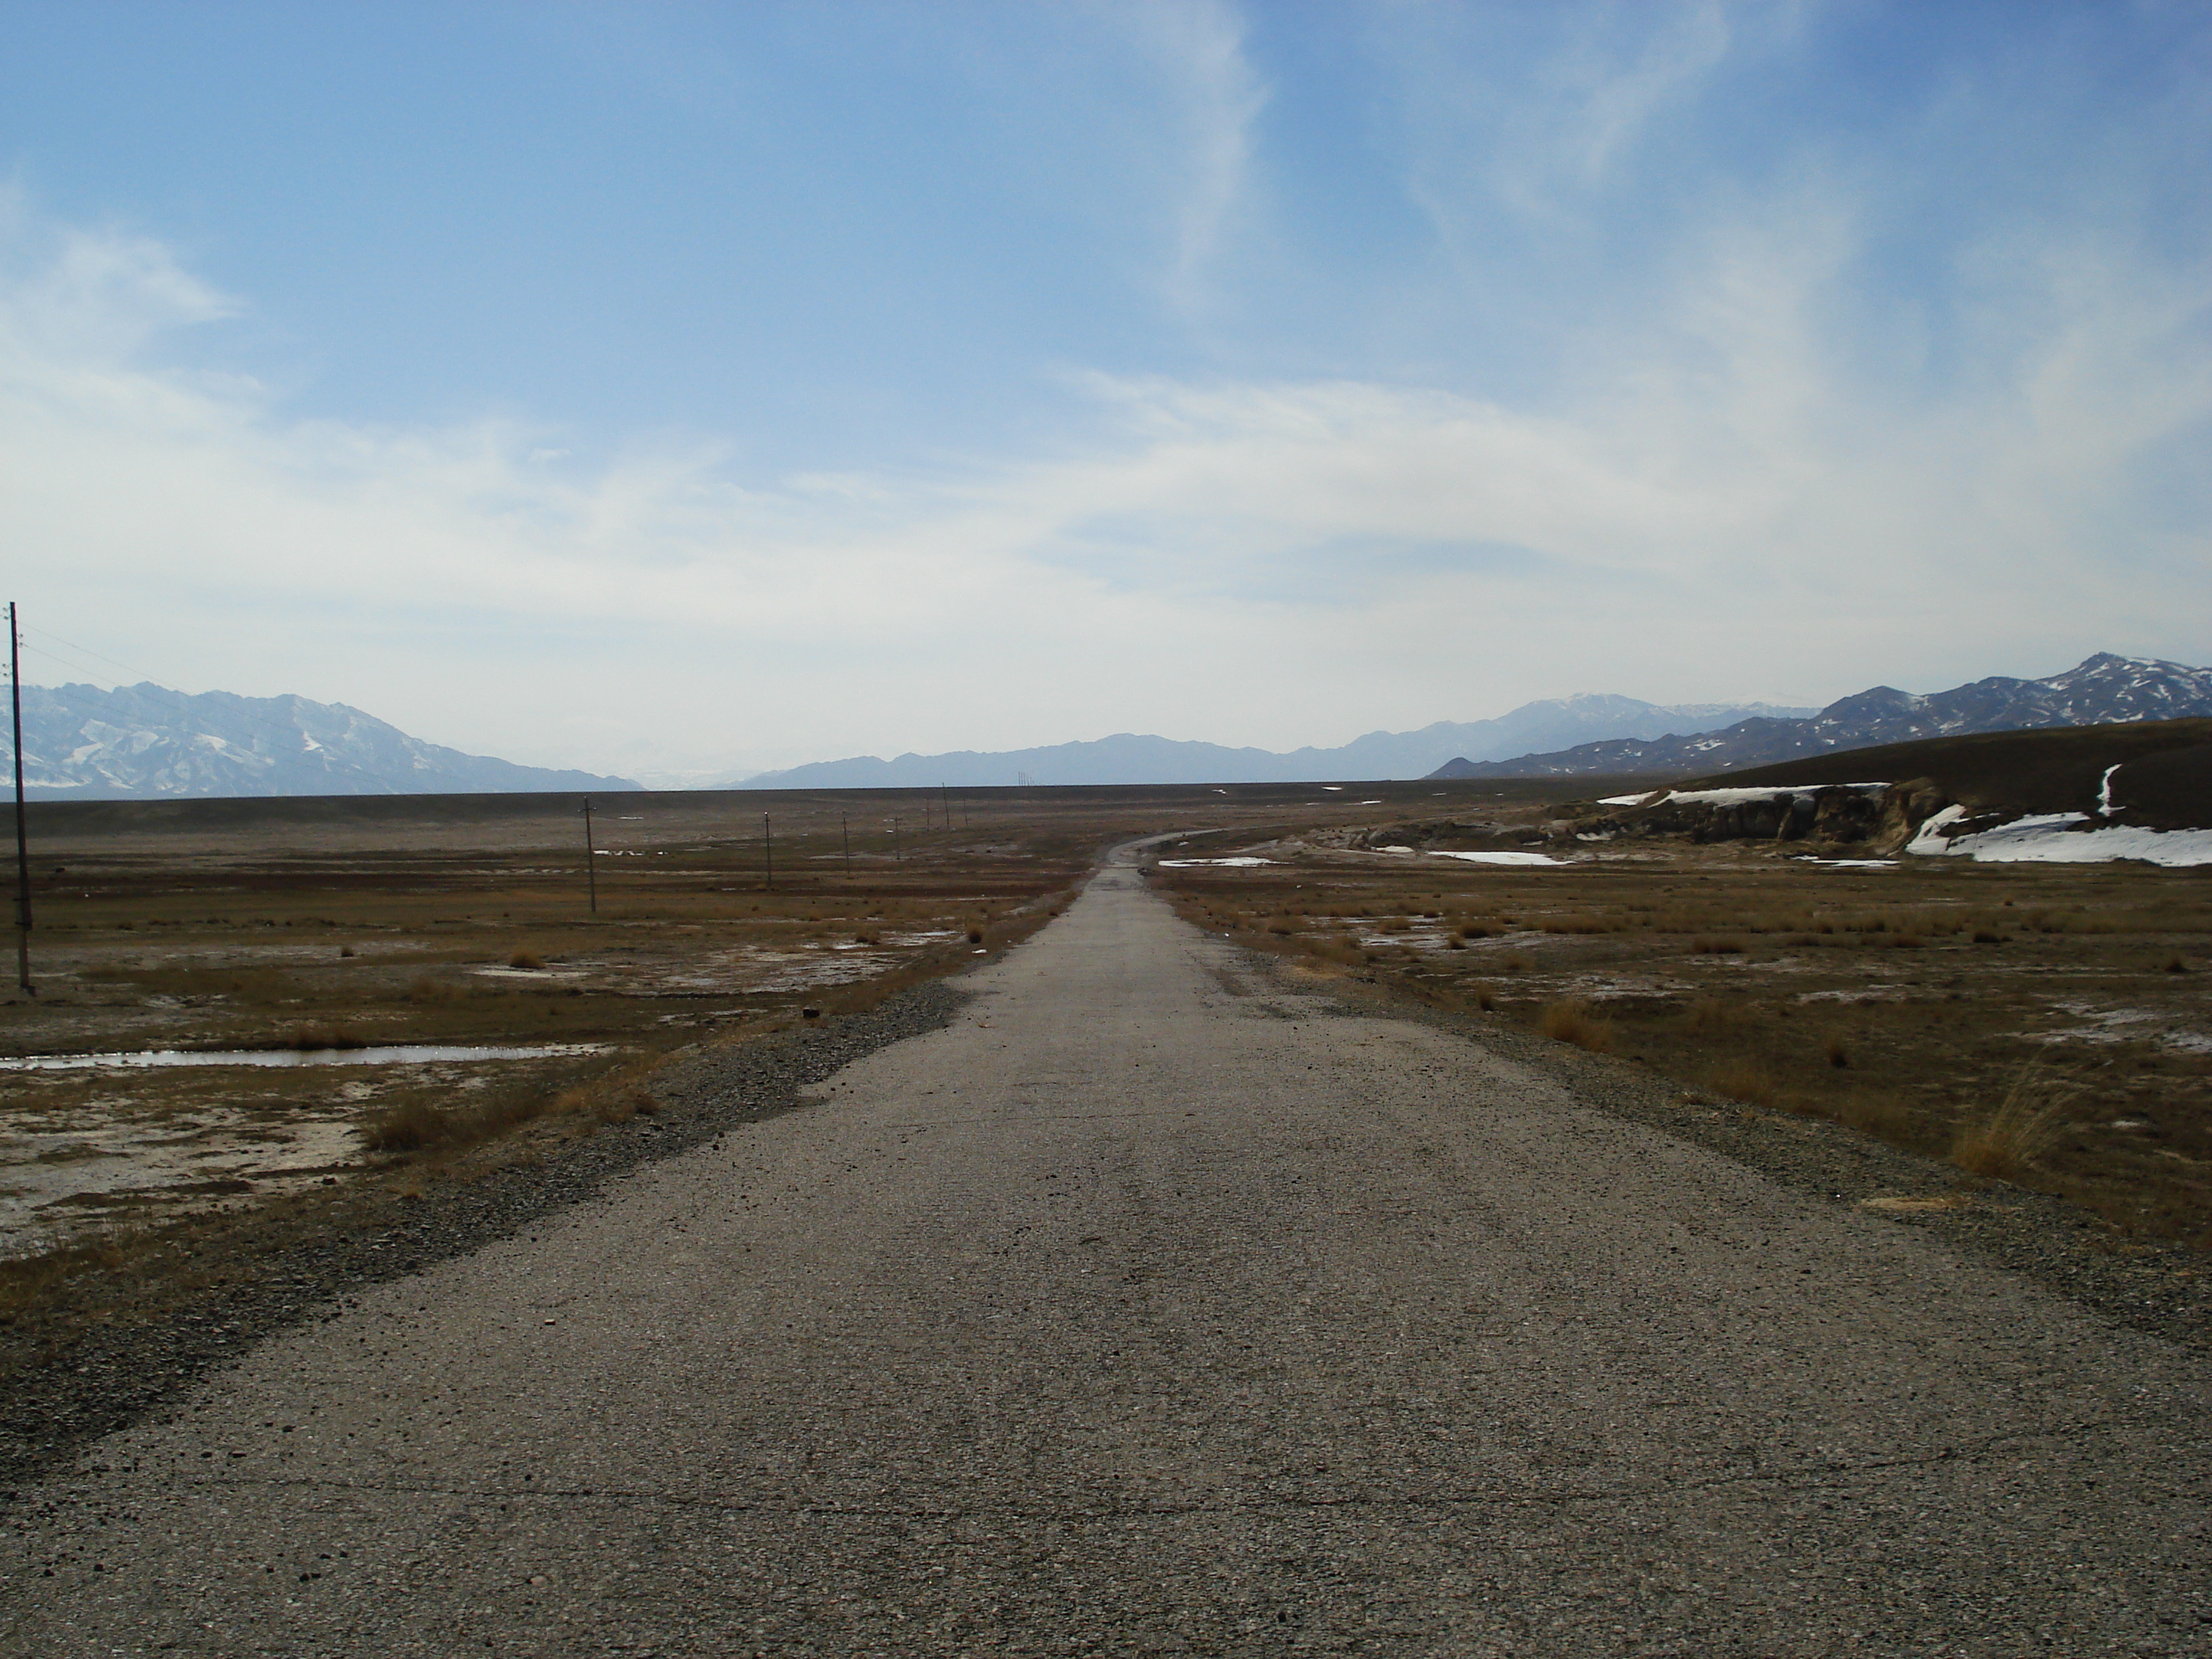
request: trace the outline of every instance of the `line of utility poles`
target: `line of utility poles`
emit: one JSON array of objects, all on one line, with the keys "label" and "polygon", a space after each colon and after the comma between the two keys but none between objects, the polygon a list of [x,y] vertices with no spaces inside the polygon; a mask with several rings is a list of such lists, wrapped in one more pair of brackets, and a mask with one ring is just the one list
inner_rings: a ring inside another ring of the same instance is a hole
[{"label": "line of utility poles", "polygon": [[30,974],[29,942],[33,921],[27,830],[20,668],[20,635],[15,602],[9,604],[9,620],[17,879],[18,971],[20,989],[35,996],[35,988]]}]

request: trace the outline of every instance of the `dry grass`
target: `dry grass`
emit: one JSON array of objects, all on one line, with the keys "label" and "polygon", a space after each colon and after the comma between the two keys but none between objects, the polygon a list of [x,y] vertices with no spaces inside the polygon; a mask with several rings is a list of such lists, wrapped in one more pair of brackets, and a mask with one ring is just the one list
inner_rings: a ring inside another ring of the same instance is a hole
[{"label": "dry grass", "polygon": [[1706,1039],[1736,1036],[1753,1023],[1750,1014],[1740,1004],[1710,996],[1693,999],[1685,1013],[1685,1028],[1692,1036]]},{"label": "dry grass", "polygon": [[1829,1116],[1871,1137],[1897,1146],[1917,1150],[1923,1139],[1919,1127],[1908,1106],[1893,1095],[1858,1089],[1846,1095],[1832,1107]]},{"label": "dry grass", "polygon": [[0,1261],[0,1327],[10,1327],[40,1309],[76,1281],[112,1274],[128,1266],[144,1250],[143,1242],[122,1236],[112,1236],[83,1241],[29,1257]]},{"label": "dry grass", "polygon": [[2067,1128],[2067,1110],[2082,1091],[2072,1079],[2051,1073],[2040,1061],[2033,1060],[2019,1068],[1995,1109],[1960,1124],[1950,1146],[1950,1161],[1972,1174],[2015,1181],[2030,1173]]},{"label": "dry grass", "polygon": [[1618,1033],[1613,1021],[1595,1012],[1584,999],[1571,997],[1546,1003],[1538,1014],[1538,1028],[1544,1036],[1595,1052],[1608,1052],[1613,1048]]},{"label": "dry grass", "polygon": [[1771,1109],[1780,1101],[1780,1083],[1771,1068],[1760,1060],[1746,1054],[1725,1059],[1709,1067],[1705,1073],[1705,1085],[1712,1091],[1738,1103],[1763,1109]]},{"label": "dry grass", "polygon": [[459,1115],[421,1100],[405,1100],[386,1110],[366,1125],[362,1133],[364,1144],[370,1151],[386,1153],[410,1153],[450,1146],[460,1136],[461,1126]]}]

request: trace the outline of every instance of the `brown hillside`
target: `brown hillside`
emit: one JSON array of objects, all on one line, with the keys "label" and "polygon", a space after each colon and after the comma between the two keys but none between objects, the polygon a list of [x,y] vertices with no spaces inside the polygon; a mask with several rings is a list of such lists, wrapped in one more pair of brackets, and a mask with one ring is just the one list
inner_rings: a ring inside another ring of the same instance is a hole
[{"label": "brown hillside", "polygon": [[2126,820],[2163,829],[2212,825],[2212,719],[2186,720],[1978,733],[1838,751],[1714,775],[1677,788],[1731,787],[1931,780],[1942,794],[1982,811],[2094,811],[2106,768],[2123,766],[2114,781],[2114,804]]}]

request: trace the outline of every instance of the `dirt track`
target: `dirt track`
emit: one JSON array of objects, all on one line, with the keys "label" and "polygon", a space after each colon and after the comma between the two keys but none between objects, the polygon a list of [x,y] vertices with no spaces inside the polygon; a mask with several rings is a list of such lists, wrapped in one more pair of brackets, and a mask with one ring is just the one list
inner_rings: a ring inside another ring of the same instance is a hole
[{"label": "dirt track", "polygon": [[363,1295],[320,1326],[264,1344],[167,1422],[112,1437],[16,1510],[0,1649],[28,1654],[1274,1652],[1576,1654],[2193,1654],[2212,1643],[2205,1478],[2212,1363],[2094,1317],[1904,1226],[1783,1188],[1736,1164],[1579,1106],[1547,1078],[1422,1024],[1348,1016],[1326,1000],[1258,981],[1115,868],[1065,918],[972,982],[981,994],[953,1025],[854,1065],[817,1104],[647,1168],[525,1235]]}]

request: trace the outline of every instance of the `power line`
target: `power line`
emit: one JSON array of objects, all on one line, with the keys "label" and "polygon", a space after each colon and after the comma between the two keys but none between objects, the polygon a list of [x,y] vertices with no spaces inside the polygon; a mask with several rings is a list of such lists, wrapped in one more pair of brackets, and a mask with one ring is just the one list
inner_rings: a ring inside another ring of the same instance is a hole
[{"label": "power line", "polygon": [[36,635],[78,653],[148,680],[153,678],[143,670],[108,657],[100,653],[77,644],[43,629],[33,628],[25,623],[21,631],[27,635]]}]

